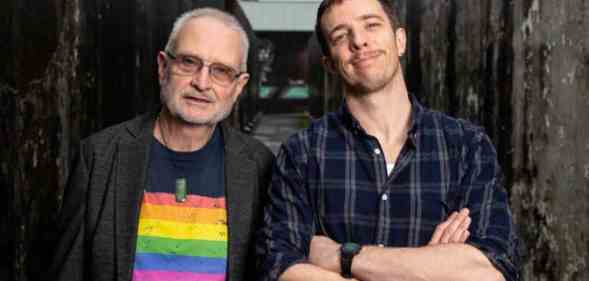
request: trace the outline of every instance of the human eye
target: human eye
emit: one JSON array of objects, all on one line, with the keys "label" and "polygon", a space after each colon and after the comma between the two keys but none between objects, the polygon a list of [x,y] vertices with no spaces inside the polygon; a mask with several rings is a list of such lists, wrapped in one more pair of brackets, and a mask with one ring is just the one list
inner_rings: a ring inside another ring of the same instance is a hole
[{"label": "human eye", "polygon": [[366,23],[366,28],[370,30],[371,29],[375,29],[381,26],[382,25],[381,22],[375,21],[370,21]]},{"label": "human eye", "polygon": [[333,34],[331,38],[331,42],[335,45],[342,44],[340,43],[344,42],[347,37],[347,33],[345,32],[341,32]]},{"label": "human eye", "polygon": [[186,56],[178,56],[178,62],[179,70],[186,74],[191,74],[201,70],[203,65],[203,61],[196,57]]},{"label": "human eye", "polygon": [[211,68],[212,75],[218,79],[223,81],[226,82],[232,81],[236,74],[234,70],[228,66],[220,64],[213,64],[209,67]]},{"label": "human eye", "polygon": [[191,67],[195,67],[202,64],[202,63],[203,62],[198,59],[186,56],[184,56],[180,58],[180,63],[184,66]]}]

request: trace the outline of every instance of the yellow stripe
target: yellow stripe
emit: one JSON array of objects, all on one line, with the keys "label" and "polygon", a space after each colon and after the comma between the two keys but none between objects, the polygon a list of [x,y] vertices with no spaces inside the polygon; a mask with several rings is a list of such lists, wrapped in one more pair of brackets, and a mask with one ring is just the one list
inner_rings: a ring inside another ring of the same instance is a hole
[{"label": "yellow stripe", "polygon": [[141,211],[141,219],[147,219],[160,220],[183,223],[215,224],[226,224],[226,209],[192,208],[169,206],[147,204],[143,204]]},{"label": "yellow stripe", "polygon": [[218,241],[227,241],[227,225],[196,224],[193,224],[170,222],[160,220],[142,219],[139,225],[139,235],[144,236],[149,236],[173,239],[199,240]]}]

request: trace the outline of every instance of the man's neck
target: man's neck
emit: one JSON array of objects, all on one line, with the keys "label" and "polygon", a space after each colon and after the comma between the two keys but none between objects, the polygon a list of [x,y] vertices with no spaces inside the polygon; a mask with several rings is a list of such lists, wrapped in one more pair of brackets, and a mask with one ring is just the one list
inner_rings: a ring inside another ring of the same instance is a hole
[{"label": "man's neck", "polygon": [[411,110],[411,104],[408,92],[403,79],[398,83],[393,83],[379,91],[369,93],[361,94],[346,93],[346,103],[351,113],[369,135],[373,136],[378,140],[385,157],[386,162],[392,164],[396,163],[398,157],[407,139],[410,124]]},{"label": "man's neck", "polygon": [[358,121],[367,133],[377,138],[383,144],[404,143],[410,124],[411,108],[411,104],[408,92],[404,83],[396,83],[379,91],[360,95],[346,93],[346,103],[351,113]]},{"label": "man's neck", "polygon": [[211,138],[215,128],[215,126],[201,125],[193,125],[185,123],[170,115],[166,110],[162,110],[157,118],[153,133],[157,140],[171,150],[179,152],[190,152],[198,150],[205,146]]}]

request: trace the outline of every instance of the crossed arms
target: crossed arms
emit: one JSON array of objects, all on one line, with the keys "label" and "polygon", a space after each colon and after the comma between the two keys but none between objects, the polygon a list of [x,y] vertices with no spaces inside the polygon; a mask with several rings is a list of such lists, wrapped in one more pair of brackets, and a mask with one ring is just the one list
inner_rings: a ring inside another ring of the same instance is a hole
[{"label": "crossed arms", "polygon": [[[381,280],[505,280],[482,253],[471,246],[464,244],[469,235],[468,228],[471,222],[468,209],[464,209],[459,212],[455,212],[444,222],[438,225],[427,246],[416,248],[387,248],[375,246],[365,246],[355,258],[352,267],[352,272],[356,279],[364,281]],[[340,262],[339,258],[340,244],[324,236],[314,236],[311,242],[308,263],[299,263],[290,267],[281,275],[279,280],[285,281],[296,280],[347,280],[340,276]]]},{"label": "crossed arms", "polygon": [[[475,163],[466,173],[463,184],[464,194],[460,206],[469,209],[470,213],[465,214],[464,210],[439,225],[433,233],[429,244],[418,247],[379,247],[375,245],[365,245],[352,262],[352,276],[360,281],[383,280],[481,280],[518,280],[517,269],[517,239],[509,210],[507,196],[501,185],[501,176],[492,143],[484,136],[477,139],[478,143],[472,150],[471,162]],[[317,232],[314,223],[313,205],[303,187],[306,176],[301,172],[292,173],[293,167],[306,167],[300,162],[299,151],[289,152],[287,146],[287,151],[277,158],[270,196],[270,203],[265,212],[265,226],[258,240],[258,252],[262,260],[260,276],[266,280],[345,280],[340,276],[339,256],[340,244],[327,237],[314,236]],[[472,220],[472,224],[465,223],[467,216]]]}]

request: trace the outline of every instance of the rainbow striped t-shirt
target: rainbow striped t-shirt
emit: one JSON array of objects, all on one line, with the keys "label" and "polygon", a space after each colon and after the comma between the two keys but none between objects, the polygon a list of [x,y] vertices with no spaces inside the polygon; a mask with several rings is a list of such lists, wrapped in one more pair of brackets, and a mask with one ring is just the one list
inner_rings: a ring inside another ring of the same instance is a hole
[{"label": "rainbow striped t-shirt", "polygon": [[133,278],[134,281],[212,281],[225,280],[226,274],[227,250],[227,217],[224,197],[217,198],[195,195],[188,195],[185,202],[177,203],[174,194],[157,192],[145,192],[140,214]]}]

